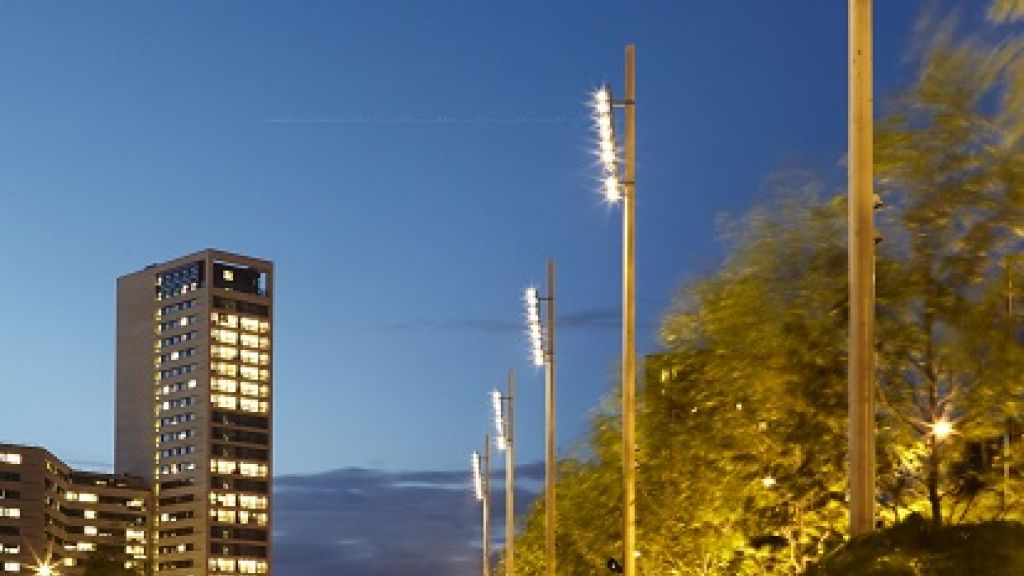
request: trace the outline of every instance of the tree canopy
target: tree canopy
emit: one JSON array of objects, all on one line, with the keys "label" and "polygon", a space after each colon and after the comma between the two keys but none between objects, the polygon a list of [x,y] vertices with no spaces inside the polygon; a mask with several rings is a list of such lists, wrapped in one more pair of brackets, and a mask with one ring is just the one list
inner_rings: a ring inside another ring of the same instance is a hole
[{"label": "tree canopy", "polygon": [[[883,238],[877,257],[879,523],[894,524],[918,512],[933,524],[1022,518],[1024,448],[1018,425],[1024,403],[1024,332],[1015,303],[1024,275],[1024,261],[1018,261],[1024,228],[1024,45],[1007,23],[1024,18],[1024,1],[994,1],[988,12],[990,27],[970,36],[960,35],[956,17],[922,18],[912,45],[919,73],[911,87],[888,98],[876,130],[876,189],[886,205],[876,218]],[[769,178],[770,201],[721,224],[727,255],[718,270],[681,288],[659,329],[663,348],[646,359],[638,424],[638,565],[641,572],[689,575],[800,574],[846,540],[847,267],[845,190],[829,190],[828,178],[805,171],[788,171]],[[606,561],[621,553],[621,437],[616,385],[594,418],[588,442],[564,458],[559,467],[558,573],[604,574]],[[517,574],[543,574],[543,500],[535,503],[517,540]]]}]

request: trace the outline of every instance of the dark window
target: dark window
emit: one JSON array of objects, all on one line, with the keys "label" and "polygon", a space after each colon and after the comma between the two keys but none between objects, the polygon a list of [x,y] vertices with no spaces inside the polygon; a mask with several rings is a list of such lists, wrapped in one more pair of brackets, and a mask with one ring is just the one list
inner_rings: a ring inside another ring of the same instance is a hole
[{"label": "dark window", "polygon": [[257,529],[239,528],[217,527],[212,527],[210,530],[210,536],[215,539],[232,540],[266,541],[267,534],[265,530]]},{"label": "dark window", "polygon": [[222,289],[257,295],[266,295],[266,274],[255,269],[240,265],[235,265],[222,262],[213,262],[213,287]]}]

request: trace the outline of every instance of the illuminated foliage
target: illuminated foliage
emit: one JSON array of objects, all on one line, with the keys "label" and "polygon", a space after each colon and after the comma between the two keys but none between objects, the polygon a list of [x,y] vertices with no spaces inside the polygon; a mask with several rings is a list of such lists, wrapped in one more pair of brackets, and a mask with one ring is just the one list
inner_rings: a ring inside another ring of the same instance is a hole
[{"label": "illuminated foliage", "polygon": [[[826,194],[819,178],[807,172],[788,172],[769,179],[770,201],[721,226],[728,253],[720,269],[682,288],[662,320],[662,352],[647,358],[638,424],[638,567],[641,574],[713,575],[800,574],[846,540],[847,266],[845,193]],[[1024,278],[1024,206],[1024,46],[1008,26],[994,26],[970,38],[957,38],[955,18],[921,21],[914,44],[920,74],[908,90],[888,100],[876,134],[876,188],[887,206],[877,215],[883,239],[878,252],[877,282],[879,522],[892,525],[918,512],[932,524],[1024,517],[1024,445],[1019,424],[1024,415],[1024,325],[1012,308]],[[558,563],[560,574],[601,574],[621,550],[621,442],[616,385],[594,418],[588,442],[560,465]],[[518,537],[517,573],[543,574],[543,503],[537,502]],[[993,22],[1009,22],[1024,15],[1020,2],[996,2],[989,13]],[[1008,459],[1001,442],[1009,431]],[[1004,461],[1013,472],[1004,480]]]}]

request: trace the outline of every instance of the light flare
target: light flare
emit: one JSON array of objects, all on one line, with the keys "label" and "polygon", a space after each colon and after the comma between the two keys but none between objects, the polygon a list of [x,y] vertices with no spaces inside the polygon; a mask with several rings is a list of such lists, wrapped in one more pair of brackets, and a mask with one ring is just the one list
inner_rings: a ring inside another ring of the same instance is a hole
[{"label": "light flare", "polygon": [[941,441],[946,439],[954,433],[954,424],[944,417],[936,421],[931,426],[933,435],[937,440]]}]

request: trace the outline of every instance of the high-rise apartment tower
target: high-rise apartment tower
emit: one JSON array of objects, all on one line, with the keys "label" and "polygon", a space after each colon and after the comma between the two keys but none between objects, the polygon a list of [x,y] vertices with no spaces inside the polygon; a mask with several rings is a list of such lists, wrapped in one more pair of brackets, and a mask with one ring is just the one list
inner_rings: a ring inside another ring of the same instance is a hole
[{"label": "high-rise apartment tower", "polygon": [[115,470],[152,481],[155,505],[150,555],[157,576],[229,576],[271,573],[272,432],[273,264],[267,261],[214,250],[205,250],[123,276],[117,282],[117,388]]}]

